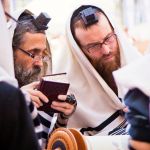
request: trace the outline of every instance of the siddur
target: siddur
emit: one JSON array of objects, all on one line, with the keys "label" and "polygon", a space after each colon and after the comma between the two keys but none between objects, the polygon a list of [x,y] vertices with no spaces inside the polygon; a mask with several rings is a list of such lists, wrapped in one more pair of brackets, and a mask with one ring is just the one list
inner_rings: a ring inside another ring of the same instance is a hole
[{"label": "siddur", "polygon": [[48,97],[49,101],[48,103],[44,103],[43,106],[39,107],[38,110],[41,110],[49,114],[49,113],[53,112],[57,113],[58,111],[51,108],[51,105],[52,101],[57,100],[58,100],[58,95],[66,95],[69,88],[69,84],[67,78],[66,73],[62,73],[58,74],[54,74],[45,76],[41,78],[41,80],[38,90],[42,92],[44,95]]}]

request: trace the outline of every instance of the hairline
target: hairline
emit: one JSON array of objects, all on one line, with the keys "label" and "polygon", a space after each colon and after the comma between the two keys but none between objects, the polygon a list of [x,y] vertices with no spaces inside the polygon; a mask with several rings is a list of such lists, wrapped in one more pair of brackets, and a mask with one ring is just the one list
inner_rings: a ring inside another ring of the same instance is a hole
[{"label": "hairline", "polygon": [[33,24],[31,20],[22,20],[24,21],[20,21],[18,25],[17,23],[16,29],[15,27],[12,43],[13,51],[15,51],[24,41],[24,36],[26,33],[30,33],[34,34],[38,33],[45,34],[45,31],[43,30],[38,30],[34,24]]}]

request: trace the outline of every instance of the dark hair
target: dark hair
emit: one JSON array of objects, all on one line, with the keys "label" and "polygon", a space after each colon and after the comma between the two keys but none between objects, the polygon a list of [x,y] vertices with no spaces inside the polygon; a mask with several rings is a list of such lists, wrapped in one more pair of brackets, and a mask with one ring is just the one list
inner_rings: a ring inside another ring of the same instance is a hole
[{"label": "dark hair", "polygon": [[88,26],[86,26],[81,17],[80,12],[86,9],[91,7],[92,8],[95,10],[95,13],[100,13],[104,15],[107,19],[112,29],[113,29],[113,27],[108,18],[102,9],[99,8],[95,6],[89,5],[83,5],[81,6],[74,11],[72,17],[71,16],[71,21],[70,25],[71,31],[73,35],[74,38],[79,45],[80,45],[78,40],[75,35],[75,26],[78,21],[80,21],[80,24],[85,30],[91,26],[92,24]]},{"label": "dark hair", "polygon": [[45,34],[45,31],[43,30],[39,30],[35,25],[33,21],[33,16],[28,14],[29,15],[23,15],[21,14],[18,20],[18,22],[14,32],[12,44],[13,50],[14,51],[18,48],[23,41],[24,34],[27,32],[32,33],[41,33]]}]

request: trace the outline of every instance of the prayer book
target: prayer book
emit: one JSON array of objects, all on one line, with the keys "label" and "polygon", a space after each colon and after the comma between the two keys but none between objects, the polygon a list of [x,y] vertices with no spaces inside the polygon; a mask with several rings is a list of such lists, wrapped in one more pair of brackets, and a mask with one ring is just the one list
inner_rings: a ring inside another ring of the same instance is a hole
[{"label": "prayer book", "polygon": [[41,80],[38,90],[42,92],[44,95],[48,97],[49,101],[48,103],[43,103],[43,106],[42,106],[37,109],[45,112],[48,113],[56,113],[60,112],[51,108],[52,101],[59,101],[57,97],[61,94],[62,95],[66,95],[69,88],[69,85],[66,73],[60,73],[58,74],[54,74],[45,76],[41,78]]}]

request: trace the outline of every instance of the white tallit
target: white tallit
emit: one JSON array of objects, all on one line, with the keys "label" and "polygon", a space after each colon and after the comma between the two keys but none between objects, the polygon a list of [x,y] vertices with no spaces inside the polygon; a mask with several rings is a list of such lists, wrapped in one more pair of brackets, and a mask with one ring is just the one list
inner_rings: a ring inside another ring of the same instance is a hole
[{"label": "white tallit", "polygon": [[11,45],[10,38],[8,33],[8,29],[6,27],[6,21],[3,10],[1,3],[0,1],[0,20],[1,24],[0,31],[0,54],[1,52],[0,57],[0,81],[4,81],[15,86],[17,86],[17,82],[15,78],[14,77],[14,67],[12,50]]},{"label": "white tallit", "polygon": [[118,87],[122,86],[122,96],[124,96],[129,89],[139,88],[137,89],[139,89],[148,96],[150,97],[150,68],[149,70],[150,62],[150,54],[146,55],[140,59],[139,59],[128,65],[114,72],[113,74],[117,83]]},{"label": "white tallit", "polygon": [[[67,23],[66,39],[62,36],[59,37],[59,39],[55,39],[51,42],[52,54],[52,72],[55,73],[63,72],[67,72],[70,83],[70,92],[74,94],[77,100],[77,107],[76,111],[73,115],[69,120],[68,125],[70,127],[80,128],[95,127],[100,124],[113,114],[117,110],[124,108],[124,106],[113,91],[109,87],[106,83],[93,67],[75,41],[72,35],[70,28],[70,24],[71,14]],[[129,63],[140,56],[140,55],[136,49],[130,45],[123,33],[112,23],[113,26],[118,37],[121,57],[121,67]],[[101,131],[98,135],[106,135],[111,130],[118,126],[125,119],[120,116]],[[119,94],[120,99],[121,98]]]}]

